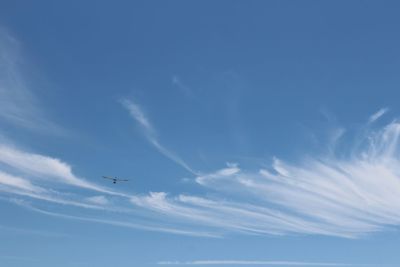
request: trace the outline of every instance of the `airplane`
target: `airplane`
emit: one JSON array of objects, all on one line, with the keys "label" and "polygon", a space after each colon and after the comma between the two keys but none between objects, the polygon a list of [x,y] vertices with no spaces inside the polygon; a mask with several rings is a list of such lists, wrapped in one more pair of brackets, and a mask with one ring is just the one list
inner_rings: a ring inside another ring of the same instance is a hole
[{"label": "airplane", "polygon": [[120,182],[128,181],[130,180],[124,179],[120,179],[116,177],[112,178],[114,177],[102,176],[104,179],[108,179],[113,181],[113,184],[117,184],[115,183]]}]

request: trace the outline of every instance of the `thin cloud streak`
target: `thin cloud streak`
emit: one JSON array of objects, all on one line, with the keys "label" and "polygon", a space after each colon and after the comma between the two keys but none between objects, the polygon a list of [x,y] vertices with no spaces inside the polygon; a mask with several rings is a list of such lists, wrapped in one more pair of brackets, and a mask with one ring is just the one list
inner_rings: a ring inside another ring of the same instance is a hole
[{"label": "thin cloud streak", "polygon": [[5,188],[9,188],[20,189],[26,191],[38,193],[42,193],[47,191],[45,189],[34,185],[28,180],[0,171],[0,189],[2,185]]},{"label": "thin cloud streak", "polygon": [[37,208],[36,208],[25,202],[17,202],[17,204],[26,208],[32,211],[51,216],[61,218],[89,222],[104,224],[120,227],[131,228],[131,229],[151,231],[182,235],[198,237],[217,238],[222,237],[216,233],[212,233],[196,231],[190,231],[178,229],[145,225],[124,221],[101,219],[86,217],[77,216],[64,214],[47,211]]},{"label": "thin cloud streak", "polygon": [[86,198],[87,201],[94,204],[101,205],[101,206],[110,204],[109,200],[104,196],[92,196],[94,197],[90,197]]},{"label": "thin cloud streak", "polygon": [[47,231],[32,229],[19,228],[0,225],[0,231],[4,231],[10,233],[24,235],[34,235],[46,237],[58,238],[69,237],[69,235],[63,233],[59,233]]},{"label": "thin cloud streak", "polygon": [[132,117],[138,122],[145,131],[146,135],[152,136],[156,134],[155,133],[152,126],[144,113],[140,107],[136,104],[131,101],[126,99],[122,99],[120,102],[129,112]]},{"label": "thin cloud streak", "polygon": [[375,113],[370,116],[368,122],[371,123],[375,122],[376,121],[386,113],[390,109],[386,108],[382,108]]},{"label": "thin cloud streak", "polygon": [[209,265],[253,265],[276,266],[315,266],[319,267],[330,266],[371,266],[375,265],[363,264],[340,263],[320,262],[312,262],[290,261],[262,261],[240,260],[198,260],[196,261],[161,261],[156,263],[159,265],[204,265],[202,266]]},{"label": "thin cloud streak", "polygon": [[130,100],[126,99],[122,99],[120,102],[129,112],[132,118],[136,120],[141,127],[144,132],[145,137],[146,137],[150,144],[152,144],[162,155],[176,163],[191,173],[195,175],[198,173],[192,169],[187,163],[174,153],[162,145],[159,141],[153,126],[152,125],[149,120],[140,107],[140,106]]},{"label": "thin cloud streak", "polygon": [[25,78],[21,69],[21,65],[26,65],[20,49],[20,43],[3,28],[0,27],[0,119],[16,126],[49,134],[65,135],[65,131],[48,119],[32,91],[28,86]]},{"label": "thin cloud streak", "polygon": [[193,97],[193,90],[185,84],[182,80],[178,75],[174,75],[173,77],[172,75],[172,81],[173,85],[174,85],[187,96],[189,97]]}]

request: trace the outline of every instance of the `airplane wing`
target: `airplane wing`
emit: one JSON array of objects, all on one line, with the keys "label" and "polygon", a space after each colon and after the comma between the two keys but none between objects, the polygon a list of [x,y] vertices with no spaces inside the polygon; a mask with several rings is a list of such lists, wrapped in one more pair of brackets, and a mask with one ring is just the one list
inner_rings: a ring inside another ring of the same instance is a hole
[{"label": "airplane wing", "polygon": [[115,181],[122,181],[120,182],[125,181],[123,182],[128,181],[130,180],[126,179],[120,179],[115,177],[115,178],[107,176],[101,176],[105,179],[107,179]]}]

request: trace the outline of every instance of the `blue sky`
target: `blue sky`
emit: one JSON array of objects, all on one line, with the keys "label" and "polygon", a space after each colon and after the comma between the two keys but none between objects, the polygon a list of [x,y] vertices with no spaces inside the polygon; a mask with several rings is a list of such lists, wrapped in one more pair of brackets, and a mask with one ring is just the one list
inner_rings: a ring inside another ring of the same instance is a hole
[{"label": "blue sky", "polygon": [[[399,4],[394,1],[177,1],[67,1],[1,1],[0,9],[0,266],[26,266],[217,266],[398,266],[400,262],[398,251],[400,216],[400,128],[398,104],[400,79],[398,72],[400,68]],[[101,175],[117,176],[130,182],[113,184]]]}]

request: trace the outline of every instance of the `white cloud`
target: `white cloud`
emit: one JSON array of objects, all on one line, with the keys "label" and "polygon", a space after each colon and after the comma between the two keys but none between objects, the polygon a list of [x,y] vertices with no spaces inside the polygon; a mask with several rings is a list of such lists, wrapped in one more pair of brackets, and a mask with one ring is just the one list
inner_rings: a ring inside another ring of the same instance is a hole
[{"label": "white cloud", "polygon": [[66,219],[82,221],[109,225],[134,229],[141,230],[160,232],[182,235],[199,237],[218,238],[221,236],[216,233],[197,231],[183,230],[181,229],[156,226],[152,226],[148,224],[140,224],[127,221],[121,221],[115,220],[94,218],[88,217],[77,216],[59,213],[47,211],[42,209],[36,208],[27,203],[22,201],[23,202],[15,202],[19,205],[24,207],[28,209],[42,214]]},{"label": "white cloud", "polygon": [[25,179],[12,175],[8,174],[4,172],[0,171],[0,186],[10,187],[13,188],[31,192],[40,193],[45,192],[46,190],[37,186],[34,185],[29,181]]},{"label": "white cloud", "polygon": [[374,122],[384,115],[389,109],[387,108],[382,108],[375,113],[370,116],[368,122],[370,123]]},{"label": "white cloud", "polygon": [[[17,204],[27,206],[32,210],[62,218],[114,225],[115,226],[185,235],[207,237],[220,237],[215,233],[196,230],[188,230],[171,227],[165,227],[157,224],[152,226],[147,222],[135,223],[128,221],[127,218],[135,219],[138,216],[145,216],[146,214],[139,210],[126,207],[128,203],[124,203],[124,200],[133,196],[98,186],[74,175],[69,165],[61,160],[43,155],[27,152],[5,144],[0,144],[0,169],[6,167],[10,172],[23,174],[23,178],[0,170],[0,191],[8,194],[33,199],[36,206],[41,206],[43,201],[53,204],[45,206],[61,210],[60,206],[76,207],[90,209],[96,214],[96,210],[106,210],[115,215],[124,214],[124,220],[111,220],[104,216],[104,214],[100,214],[100,218],[83,217],[58,213],[48,212],[26,204],[25,200],[19,201],[13,201]],[[94,191],[113,195],[118,205],[115,205],[102,195],[87,197],[83,191],[78,194],[68,193],[61,193],[57,190],[60,185],[70,185]],[[163,199],[161,193],[158,198]],[[5,200],[9,200],[8,196]]]},{"label": "white cloud", "polygon": [[275,158],[270,169],[244,170],[235,164],[229,164],[226,168],[195,178],[198,184],[213,191],[213,199],[187,195],[169,196],[165,193],[151,193],[151,195],[131,198],[134,204],[188,223],[250,234],[284,234],[295,233],[328,235],[354,238],[365,234],[383,230],[400,225],[400,152],[399,148],[400,123],[392,122],[381,130],[367,135],[362,149],[358,148],[346,156],[335,157],[330,154],[305,158],[297,163],[289,163]]},{"label": "white cloud", "polygon": [[239,172],[240,170],[237,165],[232,165],[228,164],[227,168],[224,168],[215,172],[215,173],[206,174],[206,175],[199,176],[196,178],[196,182],[202,185],[204,185],[210,182],[215,179],[223,179],[223,177],[230,177],[235,174]]},{"label": "white cloud", "polygon": [[[0,172],[0,190],[12,194],[50,202],[56,205],[67,205],[98,210],[106,208],[114,215],[123,212],[126,220],[109,220],[105,214],[98,214],[100,218],[83,218],[82,220],[104,223],[146,230],[164,231],[203,236],[230,233],[238,233],[262,235],[313,234],[355,238],[366,234],[389,229],[400,225],[400,122],[394,121],[378,131],[368,133],[355,149],[349,149],[349,154],[335,153],[305,157],[297,162],[290,162],[275,158],[270,166],[259,169],[243,169],[238,163],[227,163],[226,167],[207,174],[196,175],[194,182],[205,190],[205,195],[178,194],[174,195],[163,192],[151,192],[147,195],[129,195],[105,188],[76,176],[68,164],[56,158],[24,151],[4,144],[0,144],[0,166],[8,166],[7,172]],[[64,195],[53,189],[52,184],[71,185],[86,189],[78,195]],[[112,203],[104,195],[88,196],[88,190],[114,195]],[[142,127],[153,129],[147,118],[141,113]],[[62,217],[79,219],[80,216],[58,214]],[[352,142],[341,136],[341,142],[348,142],[349,148]],[[131,222],[139,217],[143,220],[139,223]],[[148,133],[148,137],[151,141],[152,134]],[[146,228],[150,222],[152,227]]]},{"label": "white cloud", "polygon": [[165,147],[159,142],[154,129],[149,120],[145,115],[140,106],[133,102],[127,99],[120,100],[124,107],[128,110],[132,118],[136,120],[144,131],[144,133],[149,142],[163,155],[169,159],[176,163],[191,173],[196,175],[196,173],[187,163],[174,153]]},{"label": "white cloud", "polygon": [[71,198],[71,196],[68,198],[64,195],[57,191],[51,189],[45,190],[39,187],[43,191],[37,192],[33,192],[24,188],[18,187],[20,188],[5,186],[4,187],[5,183],[0,183],[0,191],[8,194],[17,195],[21,197],[25,197],[36,200],[40,201],[44,201],[55,204],[66,206],[72,206],[82,208],[93,209],[97,210],[104,209],[102,206],[84,203],[78,196]]},{"label": "white cloud", "polygon": [[17,172],[21,172],[32,177],[36,177],[38,179],[43,179],[55,182],[59,182],[100,192],[111,194],[121,194],[101,187],[93,183],[87,181],[74,175],[69,165],[56,158],[38,154],[26,152],[11,146],[3,144],[0,144],[0,163],[10,166]]},{"label": "white cloud", "polygon": [[124,107],[128,110],[130,114],[141,126],[145,131],[147,136],[148,135],[152,136],[154,135],[154,131],[152,126],[142,110],[137,104],[131,101],[126,99],[122,99],[121,102]]},{"label": "white cloud", "polygon": [[90,197],[86,198],[87,201],[91,203],[93,203],[99,205],[105,205],[109,204],[109,200],[104,196],[92,196],[94,197]]},{"label": "white cloud", "polygon": [[178,75],[174,75],[173,77],[172,75],[172,83],[187,96],[192,97],[193,95],[193,90],[185,84],[182,80]]},{"label": "white cloud", "polygon": [[4,225],[0,225],[0,231],[8,232],[10,233],[11,232],[15,234],[28,235],[35,235],[49,237],[66,237],[69,236],[63,233],[59,233],[46,231],[33,229],[23,228],[19,228],[6,226]]},{"label": "white cloud", "polygon": [[276,266],[314,266],[318,267],[331,266],[372,266],[368,264],[355,264],[341,263],[319,262],[313,262],[291,261],[263,261],[257,260],[259,261],[253,260],[197,260],[195,261],[161,261],[156,263],[159,265],[204,265],[231,265],[229,266],[236,265],[253,265]]},{"label": "white cloud", "polygon": [[21,127],[42,132],[59,134],[62,132],[60,128],[48,119],[32,91],[32,88],[29,88],[28,83],[22,70],[21,65],[27,66],[21,52],[21,44],[7,32],[4,28],[0,28],[0,119]]}]

